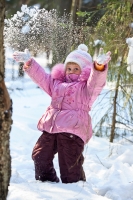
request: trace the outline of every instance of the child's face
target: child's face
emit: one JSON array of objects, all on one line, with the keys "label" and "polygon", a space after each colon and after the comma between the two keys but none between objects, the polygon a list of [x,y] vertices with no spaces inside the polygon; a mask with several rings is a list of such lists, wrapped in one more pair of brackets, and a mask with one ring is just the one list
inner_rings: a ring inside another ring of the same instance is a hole
[{"label": "child's face", "polygon": [[72,63],[67,63],[66,68],[66,74],[77,74],[77,75],[81,74],[81,69],[79,65],[75,63],[70,62]]}]

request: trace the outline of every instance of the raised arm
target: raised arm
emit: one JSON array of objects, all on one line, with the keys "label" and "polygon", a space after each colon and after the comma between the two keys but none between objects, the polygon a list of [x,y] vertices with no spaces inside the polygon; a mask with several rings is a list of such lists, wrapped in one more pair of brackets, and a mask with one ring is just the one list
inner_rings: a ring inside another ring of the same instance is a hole
[{"label": "raised arm", "polygon": [[24,70],[31,78],[36,84],[51,96],[52,94],[53,83],[53,79],[52,79],[50,74],[47,74],[43,68],[32,58],[31,58],[30,54],[28,50],[23,51],[25,52],[14,52],[13,56],[16,61],[19,62],[23,62],[24,64],[23,70],[24,68]]},{"label": "raised arm", "polygon": [[96,60],[95,59],[94,65],[91,71],[91,73],[87,82],[87,85],[89,97],[89,106],[91,107],[94,101],[96,100],[97,96],[98,96],[105,85],[106,84],[106,80],[108,68],[108,62],[109,62],[111,58],[110,56],[111,52],[107,52],[106,54],[103,53],[103,49],[101,47],[99,54],[99,55]]}]

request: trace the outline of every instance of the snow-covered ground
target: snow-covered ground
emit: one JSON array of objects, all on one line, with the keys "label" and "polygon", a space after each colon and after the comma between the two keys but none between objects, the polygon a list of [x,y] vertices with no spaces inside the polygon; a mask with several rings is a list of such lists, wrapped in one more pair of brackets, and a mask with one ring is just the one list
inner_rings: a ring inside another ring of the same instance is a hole
[{"label": "snow-covered ground", "polygon": [[[84,154],[85,158],[84,167],[87,181],[68,184],[59,183],[43,182],[36,181],[34,177],[34,164],[31,158],[32,150],[38,138],[42,133],[36,129],[38,121],[50,103],[50,97],[40,89],[25,75],[25,79],[19,79],[15,81],[11,81],[9,77],[11,72],[9,68],[6,79],[6,84],[9,90],[10,95],[13,101],[13,123],[10,135],[10,146],[12,162],[12,173],[7,200],[111,200],[133,200],[133,144],[123,139],[119,139],[116,143],[109,143],[109,139],[93,136],[89,143],[85,147]],[[58,162],[58,157],[56,154],[54,161],[55,168],[60,178]]]}]

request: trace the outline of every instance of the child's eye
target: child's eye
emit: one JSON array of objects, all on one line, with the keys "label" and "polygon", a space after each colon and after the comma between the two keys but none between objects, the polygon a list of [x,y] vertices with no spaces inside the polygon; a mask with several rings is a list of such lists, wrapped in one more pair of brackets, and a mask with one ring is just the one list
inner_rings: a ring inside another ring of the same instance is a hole
[{"label": "child's eye", "polygon": [[75,67],[75,71],[78,71],[80,69],[76,68]]},{"label": "child's eye", "polygon": [[71,71],[71,68],[66,69],[69,71]]}]

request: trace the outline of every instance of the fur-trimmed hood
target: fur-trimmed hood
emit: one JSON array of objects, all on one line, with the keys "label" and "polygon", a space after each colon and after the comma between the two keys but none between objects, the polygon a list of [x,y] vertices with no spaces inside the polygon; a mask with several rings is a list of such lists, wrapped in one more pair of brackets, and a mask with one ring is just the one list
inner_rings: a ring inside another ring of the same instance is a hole
[{"label": "fur-trimmed hood", "polygon": [[[66,77],[64,64],[60,63],[58,64],[57,64],[52,68],[51,75],[53,79],[59,80],[63,82],[66,82]],[[91,70],[92,66],[89,65],[89,66],[84,67],[82,70],[81,74],[79,76],[77,81],[81,82],[86,81],[87,81],[90,75]]]}]

